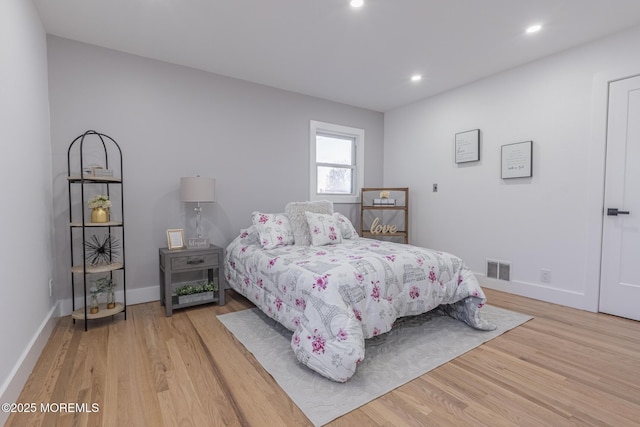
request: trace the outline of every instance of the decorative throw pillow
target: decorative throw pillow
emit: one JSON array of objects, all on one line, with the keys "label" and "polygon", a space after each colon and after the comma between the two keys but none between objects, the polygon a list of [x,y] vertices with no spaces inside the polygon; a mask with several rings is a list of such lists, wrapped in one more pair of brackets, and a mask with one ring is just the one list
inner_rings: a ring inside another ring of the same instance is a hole
[{"label": "decorative throw pillow", "polygon": [[245,229],[241,229],[239,237],[243,245],[259,244],[260,242],[259,238],[259,234],[255,226],[251,225],[251,226]]},{"label": "decorative throw pillow", "polygon": [[287,215],[282,213],[269,214],[258,212],[252,212],[252,221],[258,232],[261,245],[265,249],[271,249],[282,246],[291,245],[294,241],[291,224]]},{"label": "decorative throw pillow", "polygon": [[342,243],[342,235],[340,229],[334,216],[329,214],[319,214],[306,211],[305,214],[308,223],[311,239],[311,244],[314,246],[321,246],[331,244],[337,244]]},{"label": "decorative throw pillow", "polygon": [[291,202],[286,205],[285,210],[288,216],[292,226],[295,245],[309,246],[311,243],[311,237],[309,233],[309,229],[306,217],[305,212],[328,214],[333,214],[333,204],[329,201],[315,201],[311,202]]},{"label": "decorative throw pillow", "polygon": [[334,217],[340,229],[343,239],[355,239],[359,237],[359,236],[355,228],[349,219],[344,215],[338,212],[334,213]]}]

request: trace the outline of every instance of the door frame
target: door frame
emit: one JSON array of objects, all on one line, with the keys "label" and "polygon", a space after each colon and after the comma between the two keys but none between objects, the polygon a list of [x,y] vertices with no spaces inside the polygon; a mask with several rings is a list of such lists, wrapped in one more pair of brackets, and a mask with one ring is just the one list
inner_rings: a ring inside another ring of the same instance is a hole
[{"label": "door frame", "polygon": [[586,178],[586,186],[591,190],[588,197],[587,236],[588,247],[587,251],[585,295],[586,309],[598,313],[601,282],[602,240],[605,219],[604,212],[605,181],[606,175],[606,155],[609,91],[609,83],[640,75],[640,61],[634,64],[627,67],[614,69],[595,74],[592,89],[591,128],[591,139],[589,145],[588,167],[590,172]]}]

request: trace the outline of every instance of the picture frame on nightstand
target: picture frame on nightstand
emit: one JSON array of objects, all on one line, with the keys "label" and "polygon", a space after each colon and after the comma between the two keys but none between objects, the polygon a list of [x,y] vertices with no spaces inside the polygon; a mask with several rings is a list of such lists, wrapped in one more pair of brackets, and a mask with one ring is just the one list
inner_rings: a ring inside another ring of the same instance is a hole
[{"label": "picture frame on nightstand", "polygon": [[168,247],[170,250],[179,249],[185,249],[184,238],[184,233],[183,229],[168,229],[167,232]]}]

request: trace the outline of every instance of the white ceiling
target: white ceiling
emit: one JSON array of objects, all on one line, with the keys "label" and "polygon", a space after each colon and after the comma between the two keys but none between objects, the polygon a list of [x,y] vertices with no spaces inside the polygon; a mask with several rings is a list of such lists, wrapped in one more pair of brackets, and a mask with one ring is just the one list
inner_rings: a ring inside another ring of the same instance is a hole
[{"label": "white ceiling", "polygon": [[[366,0],[363,8],[354,11],[347,0],[34,0],[46,30],[50,34],[291,91],[379,111],[386,111],[473,81],[492,74],[595,39],[640,24],[640,0]],[[534,36],[524,34],[524,28],[533,23],[543,23],[544,29]],[[422,82],[409,82],[412,73],[423,73]]]}]

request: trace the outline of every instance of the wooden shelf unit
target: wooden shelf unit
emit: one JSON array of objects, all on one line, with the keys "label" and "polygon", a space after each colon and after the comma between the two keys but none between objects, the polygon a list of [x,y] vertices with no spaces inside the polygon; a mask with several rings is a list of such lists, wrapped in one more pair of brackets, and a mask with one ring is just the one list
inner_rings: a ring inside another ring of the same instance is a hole
[{"label": "wooden shelf unit", "polygon": [[[407,244],[409,240],[409,189],[405,187],[370,187],[361,189],[360,204],[361,202],[360,217],[360,234],[362,237],[378,239],[383,238],[391,238],[389,239],[401,238],[403,243]],[[373,221],[365,217],[365,212],[370,211],[379,212],[383,218],[376,216],[380,221],[384,221],[384,212],[393,211],[401,213],[401,224],[394,224],[398,229],[394,232],[389,231],[390,224],[379,223],[372,229],[374,225]],[[400,204],[386,205],[373,204],[376,199],[386,200],[380,196],[380,192],[389,192],[389,199],[393,199]]]}]

